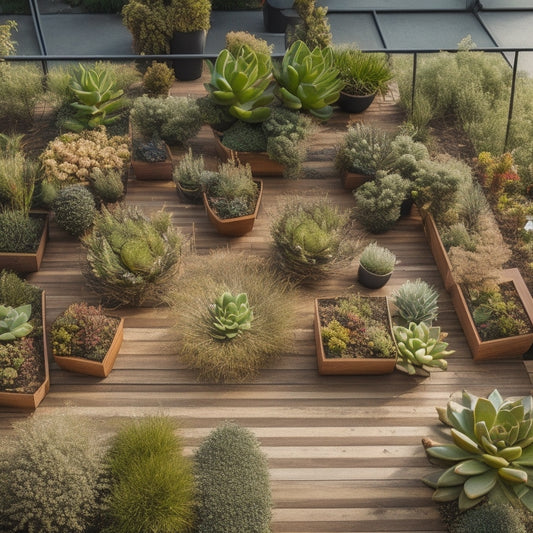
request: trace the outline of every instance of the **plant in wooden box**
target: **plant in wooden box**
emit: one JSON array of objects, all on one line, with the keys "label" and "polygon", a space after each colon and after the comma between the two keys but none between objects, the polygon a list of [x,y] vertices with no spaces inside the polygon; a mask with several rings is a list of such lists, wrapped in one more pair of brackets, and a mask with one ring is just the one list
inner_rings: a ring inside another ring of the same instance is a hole
[{"label": "plant in wooden box", "polygon": [[296,197],[282,205],[279,213],[271,225],[271,233],[274,242],[273,251],[273,260],[280,272],[295,282],[311,282],[325,278],[333,271],[349,264],[361,245],[360,236],[350,223],[348,213],[340,211],[329,199],[308,200]]},{"label": "plant in wooden box", "polygon": [[365,247],[359,258],[358,280],[364,286],[371,289],[376,289],[385,285],[391,276],[396,262],[396,255],[388,249],[380,246],[376,242],[372,242]]},{"label": "plant in wooden box", "polygon": [[156,136],[149,140],[134,140],[132,144],[133,151],[131,163],[134,175],[139,180],[167,180],[171,179],[173,169],[172,156],[167,144]]},{"label": "plant in wooden box", "polygon": [[152,304],[159,303],[171,280],[176,276],[180,264],[182,239],[180,233],[172,226],[170,214],[161,210],[150,217],[145,216],[140,208],[133,206],[124,206],[119,204],[112,209],[105,208],[96,216],[93,229],[82,238],[82,243],[87,251],[87,261],[82,271],[87,283],[100,297],[103,303],[114,306],[127,305],[138,306],[146,302]]},{"label": "plant in wooden box", "polygon": [[48,392],[50,384],[49,379],[45,324],[45,300],[44,291],[18,278],[16,274],[3,270],[0,274],[0,405],[6,407],[36,408]]},{"label": "plant in wooden box", "polygon": [[429,460],[447,468],[425,477],[422,481],[435,490],[433,500],[440,503],[457,501],[460,511],[465,511],[484,501],[508,501],[514,506],[533,512],[533,490],[531,486],[531,467],[533,463],[533,436],[532,397],[512,398],[504,399],[496,389],[486,397],[478,397],[464,390],[461,397],[450,400],[446,409],[437,408],[440,422],[451,428],[452,444],[439,444],[430,439],[422,440]]},{"label": "plant in wooden box", "polygon": [[317,352],[318,370],[320,374],[383,374],[392,372],[395,368],[397,353],[391,334],[392,325],[387,297],[366,297],[359,294],[354,294],[347,297],[315,300],[315,335]]},{"label": "plant in wooden box", "polygon": [[339,70],[339,77],[344,83],[337,103],[344,111],[352,113],[360,113],[366,110],[372,103],[377,94],[383,95],[387,93],[389,84],[393,77],[392,70],[385,54],[373,53],[365,53],[358,49],[348,46],[335,46],[333,50],[333,58],[335,67]]},{"label": "plant in wooden box", "polygon": [[214,382],[243,382],[255,377],[261,368],[270,365],[281,355],[287,352],[293,341],[293,327],[294,297],[289,284],[280,280],[276,273],[263,258],[226,251],[218,251],[206,256],[190,256],[180,280],[180,286],[170,286],[169,301],[176,314],[176,331],[179,337],[177,348],[178,356],[187,366],[196,370],[201,379]]},{"label": "plant in wooden box", "polygon": [[84,302],[72,304],[55,319],[51,328],[51,338],[52,352],[55,361],[62,369],[100,377],[107,377],[112,369],[123,339],[123,329],[124,319],[106,315],[101,307],[91,306]]},{"label": "plant in wooden box", "polygon": [[204,161],[202,155],[194,157],[190,147],[188,151],[173,171],[173,180],[176,185],[177,191],[185,200],[194,203],[202,203],[203,199],[203,183],[209,180],[209,175],[206,177],[209,172],[204,169]]},{"label": "plant in wooden box", "polygon": [[263,185],[261,180],[253,180],[250,165],[241,165],[232,159],[219,165],[218,172],[202,173],[202,180],[204,205],[209,219],[219,234],[230,236],[241,236],[251,231],[259,211]]}]

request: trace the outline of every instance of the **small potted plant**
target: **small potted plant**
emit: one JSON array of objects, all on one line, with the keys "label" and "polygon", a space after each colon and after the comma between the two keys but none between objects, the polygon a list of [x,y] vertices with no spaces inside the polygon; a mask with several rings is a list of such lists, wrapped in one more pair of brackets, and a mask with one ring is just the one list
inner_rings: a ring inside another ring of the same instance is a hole
[{"label": "small potted plant", "polygon": [[55,319],[51,328],[51,337],[52,353],[55,361],[62,369],[103,378],[108,376],[112,369],[123,339],[123,333],[124,319],[106,315],[102,308],[90,305],[85,302],[72,304]]},{"label": "small potted plant", "polygon": [[358,280],[364,286],[371,289],[377,289],[382,287],[387,283],[391,276],[396,262],[396,255],[388,249],[380,246],[376,242],[372,242],[365,247],[361,254],[359,261]]},{"label": "small potted plant", "polygon": [[151,139],[146,141],[136,139],[133,143],[133,153],[131,161],[131,165],[136,179],[141,180],[170,180],[172,177],[173,166],[172,159],[172,155],[167,144],[154,135]]},{"label": "small potted plant", "polygon": [[209,219],[219,233],[228,236],[241,236],[252,230],[260,206],[263,184],[261,180],[253,180],[250,166],[238,164],[233,159],[219,165],[218,172],[203,175],[204,187],[203,200]]},{"label": "small potted plant", "polygon": [[202,156],[194,157],[190,147],[188,151],[173,171],[173,180],[176,186],[177,192],[182,196],[184,200],[194,203],[202,203],[203,186],[202,183],[206,180],[205,173],[209,171],[204,170],[204,161]]}]

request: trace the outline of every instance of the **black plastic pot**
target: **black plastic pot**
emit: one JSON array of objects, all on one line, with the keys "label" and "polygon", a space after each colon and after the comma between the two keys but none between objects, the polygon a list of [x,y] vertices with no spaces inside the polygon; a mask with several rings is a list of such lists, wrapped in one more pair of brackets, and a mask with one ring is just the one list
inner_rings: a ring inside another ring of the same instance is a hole
[{"label": "black plastic pot", "polygon": [[391,276],[393,272],[383,275],[375,274],[367,270],[361,265],[359,265],[358,276],[358,281],[364,286],[370,289],[377,289],[383,287],[387,283]]},{"label": "black plastic pot", "polygon": [[377,93],[362,96],[356,95],[352,95],[341,91],[339,98],[337,102],[340,108],[346,112],[353,113],[360,113],[364,111],[371,105],[374,100]]},{"label": "black plastic pot", "polygon": [[295,0],[265,0],[263,7],[263,20],[265,31],[272,33],[284,33],[286,29],[288,21],[287,17],[283,14],[283,10],[291,9]]},{"label": "black plastic pot", "polygon": [[[189,32],[185,33],[181,32],[174,32],[171,42],[170,50],[172,54],[203,54],[204,52],[207,32],[204,30]],[[197,79],[201,77],[203,68],[203,59],[175,59],[173,62],[174,73],[176,78],[181,81],[189,81]]]}]

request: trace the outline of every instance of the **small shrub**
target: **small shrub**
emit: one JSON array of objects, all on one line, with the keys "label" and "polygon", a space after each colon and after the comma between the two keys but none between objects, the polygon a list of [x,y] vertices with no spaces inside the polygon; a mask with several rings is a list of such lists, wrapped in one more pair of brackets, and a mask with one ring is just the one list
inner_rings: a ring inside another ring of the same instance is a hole
[{"label": "small shrub", "polygon": [[97,212],[93,195],[86,187],[79,185],[72,185],[62,188],[59,192],[53,204],[53,208],[57,225],[74,237],[81,237],[92,225]]},{"label": "small shrub", "polygon": [[0,252],[33,253],[37,250],[41,237],[43,229],[43,220],[38,218],[30,217],[19,211],[5,210],[0,212],[0,226],[2,229],[0,232]]},{"label": "small shrub", "polygon": [[392,296],[393,301],[398,311],[399,316],[408,324],[412,323],[419,324],[423,322],[430,325],[432,321],[436,319],[438,315],[438,294],[436,290],[426,282],[418,278],[415,282],[407,281],[394,292]]},{"label": "small shrub", "polygon": [[219,105],[212,99],[210,95],[205,96],[197,99],[196,101],[200,114],[202,122],[207,124],[217,131],[221,132],[227,130],[231,125],[237,121],[237,119],[229,113],[229,106],[223,106]]},{"label": "small shrub", "polygon": [[382,275],[388,274],[393,271],[396,261],[396,255],[388,249],[380,246],[376,242],[372,242],[364,248],[359,259],[360,263],[366,270],[375,274]]},{"label": "small shrub", "polygon": [[13,40],[11,34],[13,30],[17,31],[17,22],[12,20],[7,20],[6,22],[0,25],[0,56],[14,55],[16,51],[16,41]]},{"label": "small shrub", "polygon": [[316,47],[325,48],[331,44],[332,38],[330,27],[326,17],[327,11],[327,7],[316,7],[316,0],[295,0],[293,7],[297,12],[299,17],[299,21],[294,28],[288,28],[288,46],[298,40],[304,41],[311,50]]},{"label": "small shrub", "polygon": [[248,430],[233,424],[227,424],[212,431],[195,454],[196,477],[198,484],[198,533],[265,533],[270,530],[271,510],[271,500],[267,459],[254,435]]},{"label": "small shrub", "polygon": [[211,179],[205,177],[204,162],[202,155],[194,157],[190,147],[188,151],[173,170],[173,181],[178,185],[187,197],[194,201],[201,201],[202,195],[202,183]]},{"label": "small shrub", "polygon": [[504,503],[496,504],[489,501],[483,503],[476,507],[459,514],[449,529],[450,533],[527,533],[523,513],[521,510]]},{"label": "small shrub", "polygon": [[174,71],[165,63],[153,61],[151,66],[147,69],[143,77],[143,86],[148,96],[152,97],[167,96],[170,89],[175,80]]},{"label": "small shrub", "polygon": [[267,147],[267,138],[260,125],[258,124],[252,124],[241,121],[237,121],[226,130],[224,132],[222,139],[223,144],[232,150],[248,152],[265,152]]},{"label": "small shrub", "polygon": [[13,437],[3,443],[0,462],[2,481],[0,485],[0,525],[3,531],[31,531],[43,533],[85,533],[103,512],[101,493],[104,487],[103,481],[102,446],[94,438],[95,430],[88,420],[72,416],[61,415],[42,418],[31,417],[16,424]]},{"label": "small shrub", "polygon": [[264,39],[258,38],[246,31],[231,31],[226,34],[225,41],[225,46],[235,58],[236,57],[240,48],[245,45],[255,52],[270,56],[273,49],[273,45],[269,45]]},{"label": "small shrub", "polygon": [[183,446],[180,438],[175,435],[176,426],[169,418],[160,416],[129,421],[118,433],[112,441],[106,461],[110,472],[111,484],[106,513],[108,520],[107,533],[144,533],[148,531],[155,533],[185,533],[191,531],[194,520],[193,500],[194,496],[194,479],[190,460],[183,456]]},{"label": "small shrub", "polygon": [[122,177],[122,173],[114,169],[100,168],[94,168],[89,175],[90,188],[96,198],[105,204],[118,202],[123,197],[125,192],[124,187],[124,183]]},{"label": "small shrub", "polygon": [[429,153],[427,148],[423,143],[415,141],[412,136],[406,135],[399,135],[391,141],[392,162],[390,166],[390,171],[400,174],[403,178],[412,180],[420,162],[429,159]]}]

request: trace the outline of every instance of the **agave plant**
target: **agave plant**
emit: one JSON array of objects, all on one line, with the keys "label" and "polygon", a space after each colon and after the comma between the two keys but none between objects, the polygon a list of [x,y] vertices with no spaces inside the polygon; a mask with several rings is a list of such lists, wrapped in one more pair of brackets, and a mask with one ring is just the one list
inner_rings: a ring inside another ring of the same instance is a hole
[{"label": "agave plant", "polygon": [[27,304],[14,308],[10,306],[0,305],[0,341],[11,341],[26,336],[32,331],[33,327],[28,321],[29,321],[31,314],[31,304]]},{"label": "agave plant", "polygon": [[211,81],[203,85],[216,103],[223,106],[228,106],[229,114],[245,122],[255,123],[265,121],[270,115],[270,109],[267,105],[272,102],[274,95],[270,89],[272,68],[271,58],[266,54],[253,51],[247,46],[243,44],[235,58],[229,50],[225,49],[220,52],[214,65],[207,60],[211,75]]},{"label": "agave plant", "polygon": [[512,501],[517,499],[531,511],[533,510],[533,398],[529,396],[517,399],[503,399],[496,388],[487,398],[477,397],[463,390],[461,403],[450,401],[446,409],[438,408],[439,418],[443,423],[451,427],[451,433],[454,443],[439,445],[425,440],[426,452],[428,456],[449,467],[445,470],[424,478],[424,482],[435,490],[433,499],[438,502],[458,500],[459,510],[467,510],[480,502],[488,495],[497,491],[503,494]]},{"label": "agave plant", "polygon": [[249,305],[248,298],[246,293],[241,293],[234,296],[226,290],[221,296],[216,299],[214,305],[209,309],[213,319],[212,325],[212,329],[210,333],[213,338],[221,340],[229,340],[241,335],[243,331],[251,329],[251,325],[253,318],[253,312]]},{"label": "agave plant", "polygon": [[274,76],[279,86],[275,91],[285,107],[296,110],[301,109],[306,110],[321,120],[329,119],[333,111],[331,104],[336,102],[345,83],[338,78],[338,71],[334,66],[332,50],[328,47],[324,48],[315,47],[312,52],[303,41],[296,41],[284,55],[281,65],[274,64],[273,68]]},{"label": "agave plant", "polygon": [[438,292],[426,282],[420,279],[418,279],[413,282],[408,280],[396,291],[392,295],[393,301],[398,311],[399,316],[408,324],[412,322],[418,324],[422,322],[429,324],[438,316]]},{"label": "agave plant", "polygon": [[417,368],[421,368],[426,371],[430,368],[435,367],[445,370],[447,369],[447,361],[443,358],[454,353],[454,350],[446,350],[448,343],[442,341],[446,334],[441,333],[440,327],[428,327],[423,321],[419,324],[411,322],[408,328],[401,326],[394,326],[393,331],[401,358],[397,365],[411,375],[415,375]]}]

